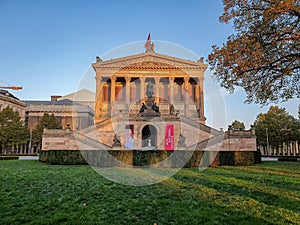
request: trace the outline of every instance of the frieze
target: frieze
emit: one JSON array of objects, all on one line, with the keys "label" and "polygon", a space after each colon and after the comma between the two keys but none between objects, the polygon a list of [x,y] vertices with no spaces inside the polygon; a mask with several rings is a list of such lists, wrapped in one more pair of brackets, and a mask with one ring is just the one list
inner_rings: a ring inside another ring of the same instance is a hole
[{"label": "frieze", "polygon": [[207,64],[203,64],[203,60],[199,60],[196,62],[188,60],[173,57],[155,53],[146,53],[142,54],[136,55],[120,58],[104,61],[99,61],[92,64],[93,67],[96,71],[96,68],[103,68],[120,69],[136,67],[140,69],[148,68],[151,69],[174,69],[187,70],[185,69],[194,70],[204,70],[207,68]]}]

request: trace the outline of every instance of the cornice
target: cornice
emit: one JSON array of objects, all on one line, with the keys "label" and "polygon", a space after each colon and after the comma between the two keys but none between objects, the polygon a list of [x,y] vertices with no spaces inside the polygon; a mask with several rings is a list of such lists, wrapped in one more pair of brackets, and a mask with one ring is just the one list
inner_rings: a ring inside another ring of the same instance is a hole
[{"label": "cornice", "polygon": [[0,100],[9,102],[10,103],[20,106],[25,108],[25,104],[26,106],[25,102],[22,101],[8,96],[4,96],[0,95]]},{"label": "cornice", "polygon": [[[167,70],[173,69],[186,70],[204,70],[207,68],[207,64],[203,64],[203,60],[199,60],[196,62],[190,60],[182,59],[174,57],[152,52],[145,53],[113,59],[105,61],[99,60],[95,63],[92,64],[94,69],[114,69],[112,70],[119,69],[147,69],[151,70],[156,69]],[[152,63],[150,62],[161,63],[161,65],[153,66],[147,66],[147,63]],[[140,63],[144,66],[139,66]]]}]

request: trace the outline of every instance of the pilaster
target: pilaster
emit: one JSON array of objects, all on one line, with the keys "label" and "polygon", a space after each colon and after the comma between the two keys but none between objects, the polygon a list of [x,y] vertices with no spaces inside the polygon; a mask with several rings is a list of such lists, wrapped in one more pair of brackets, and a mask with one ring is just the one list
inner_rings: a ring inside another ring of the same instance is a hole
[{"label": "pilaster", "polygon": [[199,119],[200,117],[201,101],[200,98],[200,87],[199,78],[195,81],[197,82],[195,87],[196,101],[196,107],[198,114]]},{"label": "pilaster", "polygon": [[115,87],[116,77],[112,76],[114,77],[111,77],[111,93],[110,104],[111,114],[112,112],[112,107],[115,102]]},{"label": "pilaster", "polygon": [[204,124],[205,124],[205,121],[206,119],[204,115],[204,97],[203,84],[204,78],[202,75],[199,79],[200,86],[199,90],[200,88],[200,94],[199,92],[200,97],[199,106],[200,118],[200,122]]},{"label": "pilaster", "polygon": [[129,107],[130,99],[130,85],[131,77],[127,76],[126,78],[125,76],[126,84],[126,103]]},{"label": "pilaster", "polygon": [[173,77],[169,77],[170,85],[170,101],[173,105],[174,101],[174,84],[175,78]]},{"label": "pilaster", "polygon": [[96,100],[96,105],[95,114],[95,118],[97,118],[101,117],[102,113],[103,96],[103,87],[105,83],[105,82],[101,80],[103,79],[101,77],[97,77],[96,83],[97,81]]},{"label": "pilaster", "polygon": [[156,77],[154,78],[155,82],[155,101],[158,105],[159,101],[159,97],[160,99],[159,92],[159,85],[160,77]]},{"label": "pilaster", "polygon": [[188,106],[189,108],[188,101],[188,87],[189,77],[184,77],[184,116],[187,116],[188,112]]},{"label": "pilaster", "polygon": [[143,77],[138,78],[140,79],[140,98],[143,103],[144,101],[145,87],[145,78]]}]

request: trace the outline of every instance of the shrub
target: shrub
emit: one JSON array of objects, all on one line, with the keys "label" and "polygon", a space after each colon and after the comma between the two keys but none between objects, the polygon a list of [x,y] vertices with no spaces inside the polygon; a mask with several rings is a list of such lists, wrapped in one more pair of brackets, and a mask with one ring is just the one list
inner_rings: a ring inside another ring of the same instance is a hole
[{"label": "shrub", "polygon": [[111,167],[134,166],[169,167],[174,168],[182,167],[193,168],[199,167],[201,160],[204,162],[211,162],[211,166],[224,165],[251,165],[260,162],[260,155],[256,152],[253,151],[249,152],[245,151],[245,152],[224,151],[216,153],[217,152],[208,152],[204,155],[204,151],[191,151],[181,150],[173,151],[161,150],[149,151],[127,150],[112,150],[108,151],[98,150],[88,150],[84,151],[72,150],[50,150],[46,151],[41,151],[39,155],[39,161],[51,164],[70,164],[68,165],[84,164],[88,163],[93,166]]}]

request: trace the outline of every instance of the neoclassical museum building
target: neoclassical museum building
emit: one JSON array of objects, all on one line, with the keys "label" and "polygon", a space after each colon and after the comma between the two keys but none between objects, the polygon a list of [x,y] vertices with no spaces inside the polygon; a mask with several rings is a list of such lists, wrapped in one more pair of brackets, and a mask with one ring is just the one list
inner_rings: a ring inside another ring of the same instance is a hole
[{"label": "neoclassical museum building", "polygon": [[96,74],[95,113],[93,126],[78,131],[54,131],[48,130],[44,131],[43,146],[43,151],[63,149],[72,150],[80,149],[131,150],[205,150],[228,151],[256,151],[256,138],[253,130],[235,132],[230,129],[225,132],[217,130],[205,124],[206,119],[204,113],[204,91],[203,87],[204,73],[207,68],[201,57],[197,62],[156,53],[152,42],[147,40],[144,53],[107,60],[96,57],[96,62],[91,64]]},{"label": "neoclassical museum building", "polygon": [[[199,123],[199,126],[205,124],[204,109],[203,86],[204,72],[208,66],[201,59],[196,62],[172,57],[160,54],[154,52],[154,45],[150,42],[148,47],[146,43],[146,52],[141,54],[105,61],[102,61],[99,57],[92,66],[96,72],[96,94],[95,123],[100,131],[101,142],[108,143],[112,143],[112,138],[116,135],[120,137],[120,141],[124,143],[125,148],[129,147],[132,149],[152,146],[158,149],[172,149],[176,148],[176,142],[180,134],[185,137],[187,136],[182,129],[182,119],[187,118],[195,123]],[[165,140],[166,136],[170,140],[172,147],[168,145]],[[105,125],[109,119],[109,124]]]}]

